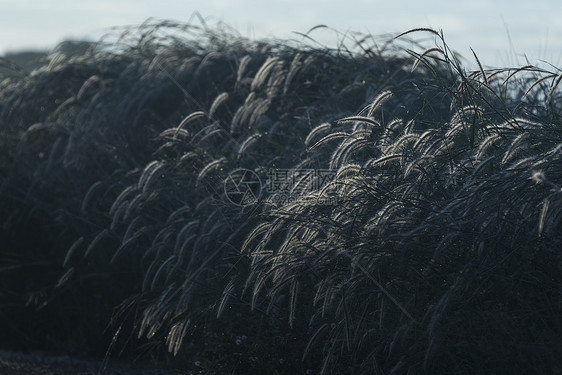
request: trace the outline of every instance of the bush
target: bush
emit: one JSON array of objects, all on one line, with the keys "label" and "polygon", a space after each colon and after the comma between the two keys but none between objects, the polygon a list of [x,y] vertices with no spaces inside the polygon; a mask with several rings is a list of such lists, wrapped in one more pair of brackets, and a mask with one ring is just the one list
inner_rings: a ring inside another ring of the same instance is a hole
[{"label": "bush", "polygon": [[561,218],[561,144],[559,75],[537,67],[485,70],[466,73],[440,33],[424,29],[407,32],[430,33],[440,45],[421,52],[400,49],[396,41],[380,47],[372,37],[353,39],[350,47],[320,48],[284,41],[247,41],[227,28],[152,22],[123,34],[113,46],[102,42],[74,54],[51,54],[48,65],[23,78],[9,77],[0,90],[3,162],[0,198],[9,213],[3,227],[4,309],[0,311],[9,344],[103,353],[124,350],[173,353],[177,365],[210,373],[237,372],[404,373],[547,372],[560,368]]}]

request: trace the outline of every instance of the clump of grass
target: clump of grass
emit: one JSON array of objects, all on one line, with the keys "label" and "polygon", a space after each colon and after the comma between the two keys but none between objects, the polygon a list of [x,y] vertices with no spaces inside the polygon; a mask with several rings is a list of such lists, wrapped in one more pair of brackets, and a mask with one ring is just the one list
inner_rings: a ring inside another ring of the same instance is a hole
[{"label": "clump of grass", "polygon": [[[555,75],[536,78],[529,90],[548,77],[554,81],[540,107],[535,97],[516,101],[505,87],[524,70],[466,73],[440,48],[436,57],[427,52],[415,55],[414,64],[436,73],[436,63],[456,71],[461,81],[460,88],[447,87],[452,116],[445,122],[413,122],[400,119],[376,120],[375,112],[385,110],[378,100],[360,115],[341,119],[337,131],[329,133],[312,146],[307,160],[324,160],[320,167],[337,171],[332,182],[321,190],[294,197],[293,203],[274,208],[248,238],[243,249],[253,260],[246,282],[255,302],[261,295],[274,302],[286,294],[288,302],[281,305],[292,324],[304,310],[310,323],[310,339],[304,354],[322,352],[322,374],[351,367],[350,373],[456,372],[462,373],[486,371],[539,372],[559,368],[560,298],[560,221],[560,124],[550,98],[554,95]],[[338,204],[328,207],[317,202],[329,194],[336,196]],[[546,168],[554,180],[544,184],[543,173]]]},{"label": "clump of grass", "polygon": [[[12,308],[2,311],[4,322],[16,323],[11,335],[36,339],[17,315],[34,307],[44,312],[36,328],[52,334],[46,343],[69,349],[80,336],[82,350],[92,350],[94,341],[113,354],[128,347],[155,353],[169,351],[186,367],[211,372],[256,371],[342,373],[464,373],[485,371],[548,371],[559,368],[560,306],[560,103],[557,73],[529,66],[516,69],[484,70],[466,72],[439,32],[423,29],[407,32],[428,32],[438,40],[435,48],[401,51],[393,41],[380,45],[371,37],[355,38],[335,49],[281,41],[247,41],[225,27],[151,21],[117,35],[112,45],[101,42],[78,54],[52,54],[48,65],[30,75],[5,81],[0,92],[3,160],[0,198],[12,212],[1,233],[9,245],[4,254]],[[235,205],[223,188],[230,173],[242,169],[253,172],[266,184],[276,170],[299,184],[263,190],[253,205]],[[46,322],[64,317],[76,331],[58,334]],[[27,238],[34,231],[42,246]],[[330,172],[321,184],[318,171]],[[112,316],[111,328],[99,335]]]},{"label": "clump of grass", "polygon": [[[397,76],[406,75],[401,58],[381,60],[384,65],[372,65],[373,56],[340,55],[342,51],[311,51],[301,48],[276,46],[269,51],[248,52],[238,59],[232,57],[229,79],[221,80],[231,86],[216,90],[216,98],[179,119],[173,127],[162,131],[158,137],[162,143],[155,153],[155,159],[149,162],[133,181],[123,189],[110,208],[111,223],[108,228],[122,238],[110,260],[117,262],[129,253],[142,248],[145,273],[137,300],[145,306],[138,323],[140,336],[166,337],[166,345],[174,352],[179,351],[190,322],[204,310],[221,315],[237,284],[245,278],[249,260],[241,255],[239,250],[245,237],[260,219],[262,208],[248,207],[234,207],[223,196],[223,183],[229,171],[242,167],[254,171],[264,177],[264,171],[273,168],[289,168],[297,163],[306,146],[303,142],[313,123],[319,121],[333,121],[337,115],[348,114],[365,105],[376,86],[357,83],[369,76],[382,80],[390,66]],[[199,63],[211,70],[214,63],[225,65],[230,56],[209,52]],[[348,63],[362,67],[354,76],[348,71],[338,72],[337,67]],[[250,304],[241,295],[235,300],[242,306]],[[251,65],[258,58],[261,64]],[[222,293],[226,297],[219,304]]]},{"label": "clump of grass", "polygon": [[[248,42],[220,29],[211,30],[204,26],[149,22],[136,30],[125,31],[113,47],[102,42],[74,55],[59,49],[49,56],[48,63],[28,76],[6,80],[2,93],[3,164],[2,199],[13,213],[4,226],[6,242],[14,244],[5,252],[19,259],[12,262],[30,270],[33,263],[26,260],[36,258],[44,278],[29,278],[33,285],[14,280],[20,306],[28,296],[50,284],[30,305],[53,307],[53,315],[63,315],[66,310],[91,305],[91,298],[76,297],[75,290],[103,290],[105,285],[121,285],[84,310],[96,315],[108,316],[115,305],[134,294],[159,296],[163,287],[188,265],[194,274],[198,274],[220,254],[214,251],[215,244],[237,235],[243,238],[243,227],[236,232],[229,220],[239,220],[245,213],[217,201],[217,195],[208,189],[217,187],[216,165],[226,172],[228,168],[288,167],[295,164],[304,145],[302,141],[314,122],[332,120],[336,113],[353,113],[375,87],[358,84],[364,74],[338,74],[338,60],[358,64],[349,56],[276,42]],[[382,78],[394,63],[399,74],[402,59],[388,60],[378,58],[379,65],[372,70]],[[223,290],[219,282],[200,287],[198,291]],[[28,237],[29,232],[35,232],[42,246],[35,245]],[[143,256],[127,253],[134,248],[143,249]],[[16,321],[18,314],[10,312],[5,321]],[[232,253],[236,244],[220,247]],[[177,35],[182,32],[189,36],[181,40]],[[189,291],[180,294],[190,301]],[[171,258],[171,246],[178,258]],[[192,250],[195,233],[198,241]]]}]

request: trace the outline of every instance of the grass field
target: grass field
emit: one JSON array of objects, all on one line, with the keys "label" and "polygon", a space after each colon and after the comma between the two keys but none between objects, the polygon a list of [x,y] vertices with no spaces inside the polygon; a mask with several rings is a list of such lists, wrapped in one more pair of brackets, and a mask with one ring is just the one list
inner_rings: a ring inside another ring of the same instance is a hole
[{"label": "grass field", "polygon": [[[438,30],[414,29],[388,41],[349,32],[336,50],[316,44],[313,29],[302,42],[277,40],[249,41],[224,25],[186,24],[152,21],[75,50],[58,48],[32,74],[5,64],[0,83],[0,203],[4,218],[0,235],[0,326],[3,349],[45,349],[77,355],[150,358],[191,374],[391,374],[562,373],[562,102],[559,69],[528,66],[488,70],[473,56],[480,70],[467,72]],[[429,36],[434,45],[411,42]]]}]

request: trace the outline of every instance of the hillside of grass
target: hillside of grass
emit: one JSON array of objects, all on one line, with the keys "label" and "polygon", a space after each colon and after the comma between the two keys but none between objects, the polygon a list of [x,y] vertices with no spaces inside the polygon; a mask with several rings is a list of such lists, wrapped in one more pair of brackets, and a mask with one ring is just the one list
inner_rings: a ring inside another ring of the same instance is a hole
[{"label": "hillside of grass", "polygon": [[[316,44],[313,30],[300,41],[244,39],[226,26],[152,21],[79,49],[57,49],[34,71],[0,75],[0,204],[3,219],[0,231],[0,349],[52,351],[90,357],[147,358],[191,374],[393,374],[554,373],[562,371],[562,101],[559,69],[531,66],[486,70],[476,55],[470,57],[480,68],[468,72],[439,31],[418,28],[384,41],[368,35],[346,34],[337,49]],[[434,42],[428,46],[414,41],[422,36]]]}]

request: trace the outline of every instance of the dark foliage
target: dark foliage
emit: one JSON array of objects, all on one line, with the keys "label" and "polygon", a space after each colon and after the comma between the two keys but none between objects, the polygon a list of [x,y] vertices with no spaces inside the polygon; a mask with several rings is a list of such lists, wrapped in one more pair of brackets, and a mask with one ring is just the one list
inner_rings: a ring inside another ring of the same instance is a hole
[{"label": "dark foliage", "polygon": [[[439,46],[423,51],[401,50],[396,41],[381,45],[372,37],[357,38],[335,50],[284,41],[247,41],[227,28],[150,22],[122,34],[114,44],[101,42],[71,53],[61,47],[47,58],[47,64],[30,74],[6,78],[0,88],[0,202],[3,212],[0,258],[0,330],[6,333],[3,346],[100,354],[136,353],[165,359],[171,353],[177,366],[207,373],[480,373],[484,372],[543,373],[562,370],[561,293],[562,137],[560,115],[559,73],[533,67],[487,71],[465,72],[438,32],[414,29],[434,36]],[[241,170],[254,173],[262,183],[253,187],[259,198],[240,206],[224,187]],[[291,184],[271,184],[278,171]],[[323,181],[318,171],[329,173]]]}]

